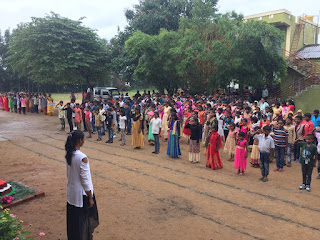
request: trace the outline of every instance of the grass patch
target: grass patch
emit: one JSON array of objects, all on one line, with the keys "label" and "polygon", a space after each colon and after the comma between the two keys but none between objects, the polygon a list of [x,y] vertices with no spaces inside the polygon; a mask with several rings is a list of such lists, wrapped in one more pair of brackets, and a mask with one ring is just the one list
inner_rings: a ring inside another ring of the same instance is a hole
[{"label": "grass patch", "polygon": [[15,188],[15,192],[12,196],[14,197],[14,201],[16,201],[33,194],[37,191],[33,189],[23,185],[17,182],[11,181],[9,182],[7,182]]}]

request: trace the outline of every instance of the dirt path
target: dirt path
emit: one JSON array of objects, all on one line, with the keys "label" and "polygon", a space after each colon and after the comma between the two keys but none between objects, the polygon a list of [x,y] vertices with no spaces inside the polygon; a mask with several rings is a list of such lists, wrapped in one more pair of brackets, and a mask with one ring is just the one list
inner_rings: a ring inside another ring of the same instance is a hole
[{"label": "dirt path", "polygon": [[[95,239],[318,239],[320,232],[320,181],[313,178],[311,194],[298,190],[301,180],[300,164],[293,163],[293,168],[285,168],[285,173],[270,173],[270,180],[267,184],[258,181],[260,170],[249,167],[244,177],[237,176],[232,163],[225,161],[226,156],[222,154],[224,169],[213,171],[205,168],[205,156],[201,155],[202,162],[196,166],[187,162],[188,148],[186,141],[182,139],[182,158],[173,160],[167,157],[165,143],[161,142],[161,154],[152,156],[153,147],[146,144],[145,149],[133,150],[130,137],[127,146],[121,148],[117,140],[111,145],[92,140],[86,141],[82,151],[87,154],[90,162],[100,218],[100,224],[94,235]],[[60,126],[57,117],[13,114],[0,111],[0,139],[4,138],[9,141],[0,141],[1,158],[0,179],[19,181],[34,188],[45,192],[47,196],[13,208],[12,212],[24,221],[24,230],[31,231],[31,237],[37,238],[39,232],[46,232],[46,239],[66,239],[66,166],[64,156],[64,143],[67,135],[58,131]],[[270,169],[275,168],[272,163]]]}]

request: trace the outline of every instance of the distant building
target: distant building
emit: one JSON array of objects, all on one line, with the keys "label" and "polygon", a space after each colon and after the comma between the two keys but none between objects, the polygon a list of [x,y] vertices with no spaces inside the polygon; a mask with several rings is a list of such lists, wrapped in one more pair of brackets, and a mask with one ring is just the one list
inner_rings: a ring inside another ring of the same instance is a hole
[{"label": "distant building", "polygon": [[279,47],[279,54],[286,58],[288,65],[288,74],[281,82],[281,90],[274,93],[274,97],[280,97],[283,99],[293,97],[312,86],[320,84],[320,45],[318,45],[319,37],[319,26],[313,22],[313,16],[304,15],[297,17],[287,10],[283,9],[280,10],[257,14],[244,17],[244,21],[264,21],[273,25],[282,31],[283,31],[285,39],[284,40]]}]

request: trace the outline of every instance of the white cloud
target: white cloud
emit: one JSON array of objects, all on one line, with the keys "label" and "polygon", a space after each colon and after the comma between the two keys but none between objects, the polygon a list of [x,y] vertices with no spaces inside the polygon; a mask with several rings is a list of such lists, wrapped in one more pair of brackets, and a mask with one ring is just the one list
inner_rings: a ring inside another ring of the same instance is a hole
[{"label": "white cloud", "polygon": [[[126,26],[126,20],[124,15],[125,9],[132,8],[133,5],[138,3],[140,0],[66,0],[0,0],[0,30],[3,31],[8,28],[14,29],[19,22],[29,22],[31,17],[42,17],[46,14],[52,11],[61,15],[75,20],[81,17],[87,17],[83,22],[87,26],[97,30],[99,35],[104,38],[109,39],[113,37],[117,32],[118,26],[122,29]],[[281,9],[287,9],[297,16],[305,13],[309,15],[319,15],[319,9],[315,9],[319,0],[310,0],[302,2],[297,0],[291,0],[290,2],[286,0],[259,0],[220,0],[218,4],[219,12],[235,11],[247,15]]]}]

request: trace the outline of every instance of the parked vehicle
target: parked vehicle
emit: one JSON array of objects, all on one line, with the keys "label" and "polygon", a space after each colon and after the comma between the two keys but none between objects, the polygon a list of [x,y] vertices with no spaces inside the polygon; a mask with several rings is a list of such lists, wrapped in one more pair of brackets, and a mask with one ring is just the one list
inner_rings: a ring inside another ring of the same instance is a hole
[{"label": "parked vehicle", "polygon": [[[110,97],[115,98],[120,98],[120,93],[118,89],[113,87],[97,87],[93,88],[93,95],[92,93],[93,99],[96,99],[100,97],[103,99],[106,99]],[[90,89],[88,89],[88,92],[90,92]]]}]

